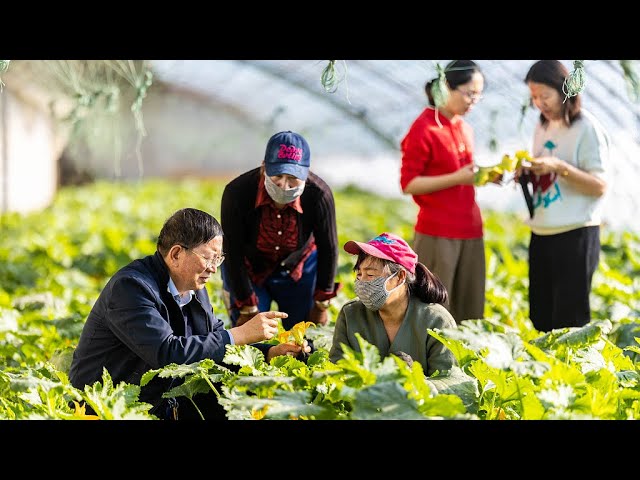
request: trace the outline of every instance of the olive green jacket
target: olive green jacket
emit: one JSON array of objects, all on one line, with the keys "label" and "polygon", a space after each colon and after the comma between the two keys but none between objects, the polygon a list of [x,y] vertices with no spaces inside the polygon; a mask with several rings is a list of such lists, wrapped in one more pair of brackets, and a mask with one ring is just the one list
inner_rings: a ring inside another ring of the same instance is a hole
[{"label": "olive green jacket", "polygon": [[359,333],[365,340],[378,348],[381,356],[385,357],[394,352],[401,351],[410,355],[413,360],[420,363],[426,375],[430,376],[436,371],[448,370],[457,363],[455,358],[451,351],[440,342],[427,333],[427,328],[456,328],[456,322],[446,308],[439,304],[425,304],[415,296],[411,296],[405,316],[393,342],[390,342],[383,324],[378,312],[367,309],[360,300],[355,299],[344,304],[337,318],[333,338],[333,342],[329,355],[330,360],[335,363],[343,356],[341,344],[345,344],[356,351],[360,351],[355,334]]}]

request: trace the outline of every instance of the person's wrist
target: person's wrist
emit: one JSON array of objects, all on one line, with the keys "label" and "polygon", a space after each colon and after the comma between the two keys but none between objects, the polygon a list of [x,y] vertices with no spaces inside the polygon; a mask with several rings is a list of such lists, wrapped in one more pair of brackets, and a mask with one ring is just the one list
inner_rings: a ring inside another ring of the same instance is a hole
[{"label": "person's wrist", "polygon": [[564,162],[560,162],[559,167],[556,171],[557,174],[563,177],[567,177],[569,174],[569,168],[568,164]]},{"label": "person's wrist", "polygon": [[326,310],[329,308],[330,304],[330,300],[326,300],[322,301],[316,300],[315,302],[315,306],[320,309],[322,310]]}]

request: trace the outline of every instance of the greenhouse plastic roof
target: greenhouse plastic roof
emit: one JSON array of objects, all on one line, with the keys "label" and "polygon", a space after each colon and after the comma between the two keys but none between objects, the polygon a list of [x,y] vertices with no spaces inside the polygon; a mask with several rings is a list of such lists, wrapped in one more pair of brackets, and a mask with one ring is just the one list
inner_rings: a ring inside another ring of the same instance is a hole
[{"label": "greenhouse plastic roof", "polygon": [[[378,159],[386,159],[388,172],[397,171],[399,159],[399,143],[414,119],[427,105],[424,84],[436,76],[436,62],[444,67],[449,60],[338,60],[335,65],[340,80],[334,93],[326,92],[321,83],[321,74],[328,60],[154,60],[152,64],[158,79],[198,91],[240,112],[257,125],[271,127],[272,131],[295,129],[307,137],[313,147],[315,156],[367,159],[373,163]],[[609,219],[613,224],[640,225],[629,213],[626,217],[619,211],[624,204],[640,207],[634,199],[640,164],[640,105],[631,101],[621,66],[617,60],[585,60],[586,82],[583,96],[583,107],[593,113],[607,129],[612,139],[612,169],[615,185],[614,200],[608,202]],[[476,162],[483,164],[496,164],[503,154],[529,148],[538,112],[530,108],[522,115],[522,107],[530,101],[524,78],[533,60],[477,60],[486,80],[483,98],[465,118],[474,127],[476,142]],[[399,193],[396,181],[385,193]],[[503,193],[490,196],[508,203]],[[572,60],[562,60],[565,65],[572,71]],[[498,148],[493,150],[489,147],[493,140]]]}]

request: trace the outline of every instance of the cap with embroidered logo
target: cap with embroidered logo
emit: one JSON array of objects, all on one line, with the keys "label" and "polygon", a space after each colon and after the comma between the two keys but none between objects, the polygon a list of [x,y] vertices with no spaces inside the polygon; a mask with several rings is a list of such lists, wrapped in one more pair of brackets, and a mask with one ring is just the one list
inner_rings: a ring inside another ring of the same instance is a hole
[{"label": "cap with embroidered logo", "polygon": [[310,151],[308,143],[300,134],[290,131],[283,131],[275,134],[270,138],[267,144],[264,161],[266,174],[269,176],[275,176],[285,174],[289,174],[306,181],[308,175],[310,164]]},{"label": "cap with embroidered logo", "polygon": [[404,239],[394,234],[385,232],[379,235],[367,242],[348,241],[343,248],[348,253],[356,255],[362,251],[372,256],[397,263],[404,267],[413,274],[415,274],[415,270],[418,259],[417,255]]}]

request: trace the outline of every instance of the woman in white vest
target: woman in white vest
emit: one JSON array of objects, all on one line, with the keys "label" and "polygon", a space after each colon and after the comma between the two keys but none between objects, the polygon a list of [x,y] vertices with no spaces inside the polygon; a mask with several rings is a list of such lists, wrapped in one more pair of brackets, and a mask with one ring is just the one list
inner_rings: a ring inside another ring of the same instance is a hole
[{"label": "woman in white vest", "polygon": [[585,326],[591,319],[589,298],[593,274],[598,266],[600,251],[600,229],[603,200],[607,185],[606,175],[609,161],[609,140],[606,131],[593,115],[581,108],[580,94],[567,98],[562,87],[569,74],[568,69],[558,60],[541,60],[531,66],[524,80],[530,90],[532,104],[540,111],[540,119],[534,130],[531,166],[520,173],[529,177],[533,199],[533,214],[528,223],[531,229],[529,252],[529,287],[530,317],[536,329],[544,332],[559,328]]}]

